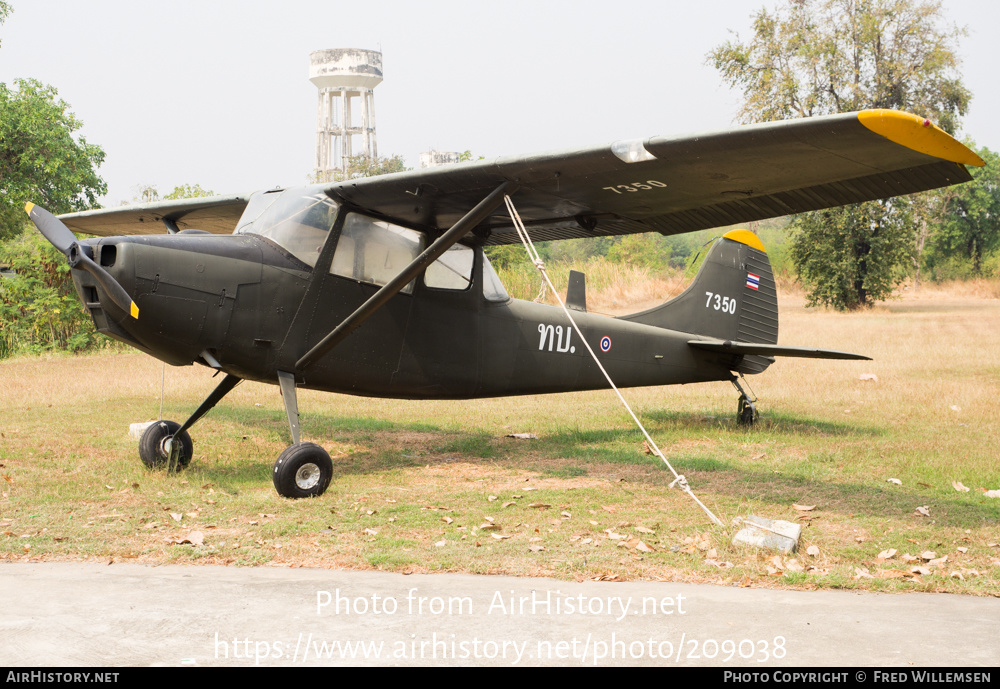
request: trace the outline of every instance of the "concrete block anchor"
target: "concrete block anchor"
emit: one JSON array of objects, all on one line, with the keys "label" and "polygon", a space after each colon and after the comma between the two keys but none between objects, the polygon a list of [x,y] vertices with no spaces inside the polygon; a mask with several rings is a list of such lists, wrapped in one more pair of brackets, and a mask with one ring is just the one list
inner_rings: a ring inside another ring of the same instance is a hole
[{"label": "concrete block anchor", "polygon": [[149,421],[151,422],[132,423],[129,427],[129,435],[136,439],[140,439],[147,428],[158,421]]},{"label": "concrete block anchor", "polygon": [[801,533],[801,525],[781,520],[774,520],[751,515],[733,521],[740,522],[743,526],[733,539],[733,545],[748,545],[756,548],[773,550],[783,554],[791,553],[796,550]]}]

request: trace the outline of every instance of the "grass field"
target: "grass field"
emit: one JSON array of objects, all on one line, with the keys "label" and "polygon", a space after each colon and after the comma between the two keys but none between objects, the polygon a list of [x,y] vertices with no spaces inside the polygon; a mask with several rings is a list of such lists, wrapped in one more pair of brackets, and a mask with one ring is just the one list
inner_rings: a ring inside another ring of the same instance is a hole
[{"label": "grass field", "polygon": [[[85,560],[357,568],[551,576],[575,579],[665,579],[759,586],[837,587],[1000,594],[1000,501],[983,493],[1000,487],[1000,300],[959,291],[924,289],[865,313],[849,314],[805,309],[799,296],[782,298],[781,343],[858,351],[874,357],[873,363],[783,359],[749,382],[761,399],[762,424],[746,432],[735,424],[736,395],[728,383],[625,391],[651,433],[700,498],[727,524],[716,528],[682,492],[668,487],[673,477],[651,456],[610,391],[452,403],[395,401],[300,392],[303,438],[326,446],[337,465],[331,489],[319,499],[291,502],[277,497],[270,482],[271,465],[290,439],[277,387],[244,383],[192,429],[196,455],[189,470],[177,475],[149,472],[141,466],[128,424],[159,418],[161,363],[137,353],[11,359],[0,362],[0,556],[6,560]],[[802,523],[800,551],[785,557],[732,544],[733,519],[751,514]],[[207,368],[167,368],[164,417],[182,421],[214,386]],[[537,441],[506,438],[517,432],[535,433]]]}]

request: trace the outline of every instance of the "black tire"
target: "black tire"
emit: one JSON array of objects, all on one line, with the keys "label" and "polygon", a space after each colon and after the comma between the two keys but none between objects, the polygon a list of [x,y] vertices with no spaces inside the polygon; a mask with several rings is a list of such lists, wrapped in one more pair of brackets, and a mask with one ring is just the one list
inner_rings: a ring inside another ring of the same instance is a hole
[{"label": "black tire", "polygon": [[277,493],[283,497],[295,499],[321,496],[329,486],[333,473],[333,463],[328,453],[321,447],[313,443],[301,442],[287,447],[279,456],[274,465],[272,478]]},{"label": "black tire", "polygon": [[177,422],[163,420],[150,425],[143,434],[139,443],[139,452],[141,460],[150,469],[166,469],[170,471],[179,471],[188,466],[193,455],[193,444],[189,434],[185,431],[171,441],[179,444],[179,451],[171,463],[166,441],[173,436],[180,427]]},{"label": "black tire", "polygon": [[744,427],[751,428],[755,426],[759,420],[759,414],[754,404],[745,398],[740,398],[738,405],[738,424]]}]

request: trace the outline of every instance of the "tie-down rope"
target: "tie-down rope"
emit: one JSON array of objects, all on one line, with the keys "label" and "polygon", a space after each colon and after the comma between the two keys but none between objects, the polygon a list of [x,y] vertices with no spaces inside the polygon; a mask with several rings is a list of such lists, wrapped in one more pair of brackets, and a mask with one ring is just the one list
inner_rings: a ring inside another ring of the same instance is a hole
[{"label": "tie-down rope", "polygon": [[674,481],[669,484],[670,489],[677,485],[694,500],[711,519],[715,524],[724,525],[693,493],[685,477],[677,473],[626,401],[589,344],[546,272],[544,264],[532,242],[509,195],[505,195],[505,203],[518,234],[532,262],[540,272],[549,288],[555,296],[560,306],[589,353],[608,383],[645,437],[654,454],[659,457],[675,477]]}]

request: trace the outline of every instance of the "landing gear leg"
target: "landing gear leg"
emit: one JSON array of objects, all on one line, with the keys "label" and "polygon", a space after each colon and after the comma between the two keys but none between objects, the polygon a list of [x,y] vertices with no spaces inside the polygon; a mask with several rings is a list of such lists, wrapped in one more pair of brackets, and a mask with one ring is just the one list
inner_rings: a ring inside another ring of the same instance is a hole
[{"label": "landing gear leg", "polygon": [[193,454],[193,444],[187,430],[212,408],[243,379],[227,374],[223,380],[182,426],[175,422],[162,420],[148,427],[140,440],[139,449],[141,459],[146,466],[152,468],[165,468],[169,471],[179,471],[187,466]]},{"label": "landing gear leg", "polygon": [[278,494],[287,498],[317,497],[325,492],[332,478],[333,466],[330,456],[322,447],[313,443],[300,442],[297,401],[294,374],[278,371],[278,377],[290,430],[292,444],[281,453],[275,463],[272,474],[273,483]]},{"label": "landing gear leg", "polygon": [[739,393],[737,421],[740,426],[751,428],[757,424],[759,420],[759,413],[756,408],[755,404],[758,399],[754,396],[752,400],[750,395],[741,385],[738,378],[735,377],[730,380]]}]

